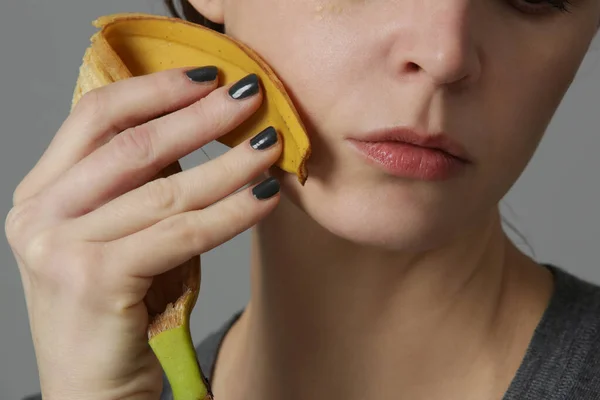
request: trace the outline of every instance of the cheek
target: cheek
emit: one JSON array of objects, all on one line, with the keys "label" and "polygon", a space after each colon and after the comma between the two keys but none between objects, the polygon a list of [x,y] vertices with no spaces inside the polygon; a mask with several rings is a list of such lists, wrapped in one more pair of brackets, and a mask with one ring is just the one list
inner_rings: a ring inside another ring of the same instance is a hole
[{"label": "cheek", "polygon": [[502,183],[500,190],[507,190],[529,162],[551,120],[573,80],[589,46],[589,35],[581,30],[572,27],[564,30],[568,33],[562,36],[559,29],[555,39],[549,39],[549,35],[532,37],[526,46],[507,47],[507,43],[519,43],[505,39],[493,48],[498,50],[490,56],[487,68],[487,76],[482,83],[481,89],[484,97],[481,110],[484,126],[488,126],[488,137],[482,141],[482,174],[499,178],[494,181]]},{"label": "cheek", "polygon": [[[308,43],[315,43],[314,38],[319,38],[319,31],[315,28],[318,14],[315,10],[316,0],[230,0],[225,11],[225,23],[227,27],[227,34],[243,41],[259,52],[271,66],[278,68],[285,68],[299,58],[297,54],[305,52]],[[318,48],[314,51],[319,52]]]},{"label": "cheek", "polygon": [[[257,51],[274,70],[283,82],[301,113],[309,116],[310,121],[320,126],[325,122],[318,116],[327,115],[341,89],[339,82],[347,81],[347,76],[352,70],[348,68],[349,52],[357,46],[351,42],[355,39],[344,32],[348,29],[341,26],[333,11],[337,8],[332,0],[325,2],[321,0],[230,0],[226,16],[227,34],[244,42]],[[323,91],[322,87],[327,87],[327,93]]]}]

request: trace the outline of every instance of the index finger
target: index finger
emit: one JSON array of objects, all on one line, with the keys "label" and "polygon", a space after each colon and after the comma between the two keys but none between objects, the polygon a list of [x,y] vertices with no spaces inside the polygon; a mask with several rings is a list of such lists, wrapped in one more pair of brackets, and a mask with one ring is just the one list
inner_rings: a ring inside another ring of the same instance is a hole
[{"label": "index finger", "polygon": [[123,80],[98,88],[86,93],[77,104],[33,169],[25,177],[15,191],[12,201],[17,204],[38,193],[49,185],[55,182],[60,175],[107,142],[122,131],[158,117],[188,106],[206,95],[218,86],[218,69],[213,66],[194,68],[178,68]]}]

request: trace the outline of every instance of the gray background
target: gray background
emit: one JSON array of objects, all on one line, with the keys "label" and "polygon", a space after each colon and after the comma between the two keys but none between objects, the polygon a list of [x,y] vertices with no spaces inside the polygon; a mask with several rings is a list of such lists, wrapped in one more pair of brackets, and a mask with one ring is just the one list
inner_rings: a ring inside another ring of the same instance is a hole
[{"label": "gray background", "polygon": [[[92,1],[70,0],[21,0],[3,2],[0,6],[0,122],[0,214],[4,217],[11,207],[13,189],[38,159],[68,113],[73,89],[82,55],[94,30],[90,22],[100,15],[118,12],[132,11],[166,14],[159,0],[112,0]],[[600,214],[597,209],[600,199],[600,128],[600,39],[594,45],[551,125],[547,134],[533,160],[506,198],[503,208],[507,217],[527,238],[538,260],[556,263],[583,278],[600,284],[600,266],[597,253],[600,234]],[[36,367],[21,284],[15,261],[6,241],[0,242],[0,400],[13,400],[39,390]],[[244,233],[204,256],[204,282],[201,299],[193,314],[193,337],[198,341],[241,307],[248,297],[248,270],[249,232]],[[181,160],[184,168],[206,161],[206,157],[198,151]],[[226,149],[220,144],[212,144],[204,148],[213,159]]]}]

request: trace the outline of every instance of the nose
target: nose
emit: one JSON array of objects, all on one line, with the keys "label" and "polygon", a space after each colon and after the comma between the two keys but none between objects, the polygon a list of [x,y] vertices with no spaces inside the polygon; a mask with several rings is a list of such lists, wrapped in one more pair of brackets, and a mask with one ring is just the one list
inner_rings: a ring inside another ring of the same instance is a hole
[{"label": "nose", "polygon": [[472,10],[470,10],[470,0],[409,0],[400,5],[398,11],[402,17],[398,18],[394,31],[394,38],[390,58],[390,62],[393,73],[403,78],[415,79],[425,77],[437,85],[465,84],[476,80],[480,74],[481,62],[473,31]]}]

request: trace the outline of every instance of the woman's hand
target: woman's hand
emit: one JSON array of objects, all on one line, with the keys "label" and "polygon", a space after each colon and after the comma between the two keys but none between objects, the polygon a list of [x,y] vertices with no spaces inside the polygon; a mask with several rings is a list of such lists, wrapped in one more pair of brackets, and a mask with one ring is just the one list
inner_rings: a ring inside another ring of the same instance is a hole
[{"label": "woman's hand", "polygon": [[[6,219],[6,234],[19,266],[23,282],[44,400],[139,399],[157,399],[162,389],[161,369],[149,346],[146,332],[149,320],[148,295],[155,276],[165,276],[189,260],[225,242],[253,225],[273,210],[278,201],[278,182],[270,181],[254,190],[248,188],[228,196],[258,177],[277,160],[281,152],[281,143],[273,129],[264,133],[255,150],[248,140],[218,158],[186,171],[165,175],[165,168],[172,168],[178,159],[229,132],[256,111],[263,98],[256,76],[248,77],[231,91],[242,97],[235,100],[229,92],[231,85],[217,88],[217,81],[193,82],[181,68],[121,81],[86,94],[71,113],[37,164],[15,190],[13,206]],[[215,68],[209,68],[190,74],[197,80],[215,76]]]}]

